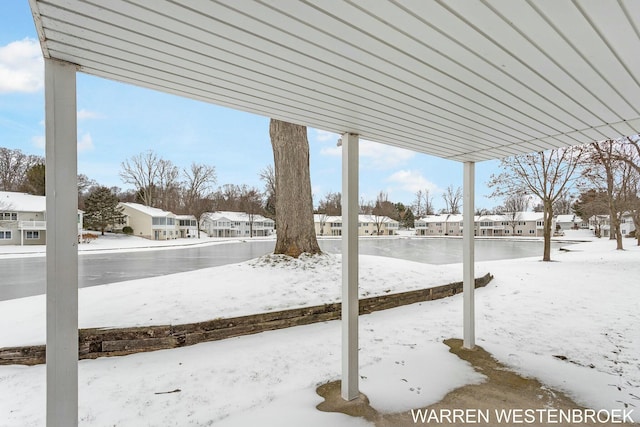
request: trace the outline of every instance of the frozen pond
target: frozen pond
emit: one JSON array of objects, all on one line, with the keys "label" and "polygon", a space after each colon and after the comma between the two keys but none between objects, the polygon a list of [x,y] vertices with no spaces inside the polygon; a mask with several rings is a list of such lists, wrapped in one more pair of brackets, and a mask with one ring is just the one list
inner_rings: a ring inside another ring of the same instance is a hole
[{"label": "frozen pond", "polygon": [[[359,240],[359,250],[360,254],[392,257],[431,264],[449,264],[462,262],[462,238],[429,238],[417,237],[415,238],[368,238]],[[494,239],[475,239],[475,261],[483,261],[542,256],[543,250],[543,242],[538,240],[514,240],[498,238]],[[341,239],[324,239],[319,242],[323,250],[330,253],[341,253]],[[568,244],[560,243],[552,242],[552,250]]]},{"label": "frozen pond", "polygon": [[[272,252],[276,241],[256,240],[229,244],[138,252],[118,252],[103,254],[80,254],[79,259],[79,287],[85,287],[169,274],[241,262]],[[458,263],[462,261],[462,240],[455,238],[384,238],[360,238],[359,250],[360,254],[386,256],[433,264]],[[27,257],[26,258],[0,259],[0,271],[4,272],[0,285],[0,301],[45,293],[45,257]],[[480,261],[538,256],[542,257],[542,241],[491,240],[476,240],[476,260]],[[319,239],[322,250],[331,253],[340,253],[341,243],[340,239],[327,239]],[[558,248],[559,244],[553,242],[553,247]]]}]

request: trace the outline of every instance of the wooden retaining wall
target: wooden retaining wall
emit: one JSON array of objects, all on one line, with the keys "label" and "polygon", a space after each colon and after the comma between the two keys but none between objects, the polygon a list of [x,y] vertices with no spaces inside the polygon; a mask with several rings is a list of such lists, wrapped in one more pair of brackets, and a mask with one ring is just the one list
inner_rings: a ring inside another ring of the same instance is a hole
[{"label": "wooden retaining wall", "polygon": [[[98,357],[119,356],[142,352],[181,347],[195,344],[290,327],[340,319],[341,313],[341,302],[323,305],[291,309],[230,318],[222,318],[198,323],[109,329],[96,328],[79,330],[79,359],[93,359]],[[365,298],[359,301],[359,311],[361,315],[414,303],[445,298],[462,292],[462,281],[430,288]],[[0,349],[0,365],[33,365],[45,363],[46,345],[6,348]],[[474,279],[476,288],[486,286],[494,277],[488,272],[484,277]]]}]

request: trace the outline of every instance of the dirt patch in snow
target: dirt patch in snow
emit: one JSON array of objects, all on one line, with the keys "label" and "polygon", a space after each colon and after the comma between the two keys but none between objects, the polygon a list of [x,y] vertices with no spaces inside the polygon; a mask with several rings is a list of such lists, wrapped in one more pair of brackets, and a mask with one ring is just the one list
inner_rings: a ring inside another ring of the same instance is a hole
[{"label": "dirt patch in snow", "polygon": [[[424,422],[420,419],[414,420],[415,412],[407,412],[392,414],[381,413],[371,406],[367,397],[362,394],[356,399],[348,402],[340,397],[340,381],[324,384],[317,389],[317,393],[326,399],[316,407],[323,412],[340,412],[348,415],[362,417],[380,427],[397,427],[423,425],[468,426],[470,420],[475,425],[493,425],[506,426],[527,424],[532,425],[565,425],[594,426],[621,425],[618,423],[579,422],[574,424],[553,422],[557,410],[568,412],[575,409],[582,413],[586,409],[561,392],[550,388],[533,378],[525,378],[508,369],[480,347],[469,350],[462,347],[462,339],[449,339],[444,342],[450,347],[450,351],[473,365],[474,369],[487,377],[486,382],[461,387],[448,393],[441,401],[420,410],[427,416]],[[498,419],[498,411],[504,411],[513,415],[521,414],[522,418],[511,418],[511,422]],[[534,410],[527,413],[536,416],[535,422],[524,423],[525,410]],[[453,416],[453,409],[462,411],[461,417],[456,420]],[[479,413],[487,414],[490,422],[484,422]],[[625,422],[624,426],[638,426]]]}]

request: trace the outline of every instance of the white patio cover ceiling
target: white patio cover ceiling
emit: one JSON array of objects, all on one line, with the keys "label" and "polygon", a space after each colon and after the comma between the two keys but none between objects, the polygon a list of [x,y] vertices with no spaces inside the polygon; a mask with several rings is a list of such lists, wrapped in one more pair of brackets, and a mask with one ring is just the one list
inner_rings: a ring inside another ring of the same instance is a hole
[{"label": "white patio cover ceiling", "polygon": [[367,139],[459,161],[479,161],[539,150],[640,133],[640,1],[630,0],[465,0],[445,1],[411,0],[226,0],[30,0],[44,55],[77,64],[82,72],[338,133],[353,132]]}]

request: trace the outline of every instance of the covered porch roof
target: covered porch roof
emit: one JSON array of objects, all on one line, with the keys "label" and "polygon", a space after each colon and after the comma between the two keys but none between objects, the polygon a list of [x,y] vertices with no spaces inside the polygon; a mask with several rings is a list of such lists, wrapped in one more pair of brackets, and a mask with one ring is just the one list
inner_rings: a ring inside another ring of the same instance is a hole
[{"label": "covered porch roof", "polygon": [[151,0],[30,0],[44,56],[76,64],[81,72],[338,133],[353,132],[363,138],[453,160],[478,161],[640,133],[640,3],[631,0],[573,1],[566,0],[402,1],[298,0],[276,1],[244,0],[233,1]]}]

